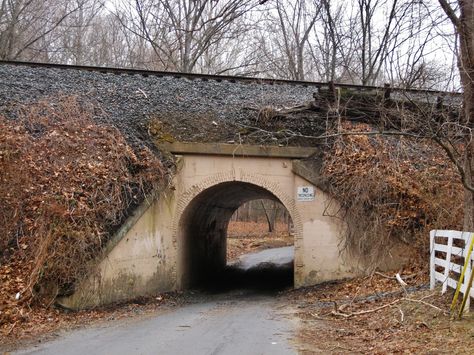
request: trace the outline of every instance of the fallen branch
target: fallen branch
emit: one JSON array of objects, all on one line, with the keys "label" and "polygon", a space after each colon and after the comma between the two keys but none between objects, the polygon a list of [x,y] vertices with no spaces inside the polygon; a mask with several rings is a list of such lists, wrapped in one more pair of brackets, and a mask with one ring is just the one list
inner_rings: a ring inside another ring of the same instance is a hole
[{"label": "fallen branch", "polygon": [[400,299],[403,300],[418,303],[428,306],[446,314],[447,312],[440,308],[434,305],[429,303],[422,300],[418,300],[409,298],[404,298]]},{"label": "fallen branch", "polygon": [[15,321],[11,327],[6,334],[7,336],[10,335],[13,330],[18,323],[18,321]]},{"label": "fallen branch", "polygon": [[329,318],[322,317],[315,313],[310,313],[311,316],[316,319],[321,320],[329,320]]},{"label": "fallen branch", "polygon": [[[382,277],[388,279],[396,280],[397,279],[396,276],[390,276],[377,271],[375,271],[374,274]],[[403,275],[403,280],[407,280],[415,277],[419,275],[421,273],[414,273],[416,274],[412,274],[404,276]]]},{"label": "fallen branch", "polygon": [[400,323],[403,323],[404,321],[404,313],[400,307],[399,310],[399,311],[401,315]]},{"label": "fallen branch", "polygon": [[396,277],[396,279],[405,290],[405,286],[407,286],[407,284],[401,277],[399,273],[397,273],[395,277]]},{"label": "fallen branch", "polygon": [[362,315],[379,311],[385,308],[390,307],[394,305],[403,301],[407,301],[422,304],[426,306],[428,306],[444,314],[448,313],[447,312],[440,308],[434,305],[427,302],[423,301],[424,298],[419,300],[405,297],[403,297],[392,302],[373,309],[350,313],[344,313],[340,312],[341,310],[342,309],[336,310],[331,312],[332,315],[339,316],[346,318],[350,318],[350,317]]},{"label": "fallen branch", "polygon": [[137,92],[141,93],[146,99],[148,99],[148,95],[142,90],[143,89],[137,88]]},{"label": "fallen branch", "polygon": [[437,294],[437,292],[433,292],[427,295],[422,297],[420,300],[424,300],[433,296],[436,294]]},{"label": "fallen branch", "polygon": [[397,281],[401,286],[401,287],[403,290],[406,296],[407,294],[408,296],[408,292],[406,288],[407,284],[401,277],[399,273],[398,272],[395,276]]},{"label": "fallen branch", "polygon": [[375,312],[394,305],[403,300],[401,299],[397,299],[397,300],[379,307],[373,309],[356,312],[351,313],[347,314],[336,311],[332,311],[331,313],[332,315],[341,316],[347,318],[354,316],[362,315]]}]

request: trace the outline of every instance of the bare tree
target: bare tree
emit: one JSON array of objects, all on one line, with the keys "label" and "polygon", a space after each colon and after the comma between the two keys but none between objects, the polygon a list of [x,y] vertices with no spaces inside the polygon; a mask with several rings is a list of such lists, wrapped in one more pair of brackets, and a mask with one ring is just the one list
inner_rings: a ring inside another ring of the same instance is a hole
[{"label": "bare tree", "polygon": [[0,5],[0,59],[7,60],[29,60],[41,58],[43,60],[48,60],[49,47],[54,40],[55,33],[63,24],[66,19],[81,8],[89,0],[78,0],[73,2],[64,0],[1,0]]},{"label": "bare tree", "polygon": [[[210,54],[211,49],[228,40],[239,38],[246,29],[244,21],[236,21],[241,19],[253,8],[259,4],[251,0],[240,0],[225,2],[206,0],[135,0],[132,5],[130,1],[124,1],[120,9],[122,18],[126,18],[128,22],[124,24],[128,30],[138,37],[144,39],[153,51],[155,60],[162,69],[178,70],[183,72],[202,71],[199,64],[206,65],[204,57],[207,53],[207,62],[212,56],[212,61],[216,61],[216,53]],[[219,63],[219,71],[226,71],[220,66],[226,61],[222,59]]]},{"label": "bare tree", "polygon": [[308,10],[306,1],[300,0],[291,2],[278,0],[276,3],[276,10],[278,14],[278,20],[280,24],[281,34],[281,46],[288,62],[288,67],[290,78],[297,80],[305,80],[304,63],[304,57],[305,47],[307,44],[309,36],[318,16],[319,9],[311,9],[311,14],[308,18]]},{"label": "bare tree", "polygon": [[344,14],[347,4],[343,2],[339,2],[331,0],[321,0],[321,15],[313,27],[313,32],[308,45],[312,63],[312,71],[318,74],[317,80],[342,82],[347,81],[352,82],[353,80],[344,80],[342,76],[345,72],[341,69],[343,66],[344,60],[349,63],[353,60],[350,59],[353,52],[350,47],[353,42],[347,41],[344,43],[345,30],[343,22],[344,18]]},{"label": "bare tree", "polygon": [[270,76],[298,79],[345,82],[367,85],[374,85],[389,82],[407,87],[424,87],[437,84],[433,72],[438,65],[434,59],[440,48],[432,43],[440,38],[436,25],[444,20],[440,18],[439,12],[432,14],[432,10],[422,2],[414,2],[410,0],[358,0],[352,3],[335,0],[309,0],[291,1],[279,0],[266,3],[273,5],[267,9],[267,16],[263,18],[258,49],[263,56],[262,60]]},{"label": "bare tree", "polygon": [[412,3],[410,1],[396,0],[357,0],[355,13],[357,17],[355,21],[351,21],[353,37],[357,42],[357,61],[359,78],[361,85],[372,85],[376,84],[384,64],[385,59],[393,48],[392,44],[403,34],[402,27],[403,20],[405,19]]},{"label": "bare tree", "polygon": [[63,22],[61,26],[61,31],[57,31],[56,39],[54,43],[55,53],[54,59],[59,62],[80,65],[100,65],[92,58],[93,54],[100,46],[97,36],[97,32],[106,21],[106,17],[99,17],[104,6],[105,0],[76,0],[71,2],[77,9],[75,12],[70,14]]},{"label": "bare tree", "polygon": [[309,38],[319,14],[320,5],[316,2],[305,0],[290,1],[288,0],[277,0],[271,3],[272,5],[263,18],[264,24],[261,28],[259,49],[263,56],[268,71],[275,76],[296,80],[306,80],[305,66],[308,64],[308,52]]},{"label": "bare tree", "polygon": [[455,36],[440,29],[445,26],[446,18],[439,9],[435,8],[431,5],[423,2],[412,2],[402,5],[410,10],[404,12],[404,16],[398,22],[398,33],[390,43],[385,58],[383,79],[395,86],[407,88],[444,89],[453,88],[453,82],[452,69],[455,62],[450,50],[454,46]]}]

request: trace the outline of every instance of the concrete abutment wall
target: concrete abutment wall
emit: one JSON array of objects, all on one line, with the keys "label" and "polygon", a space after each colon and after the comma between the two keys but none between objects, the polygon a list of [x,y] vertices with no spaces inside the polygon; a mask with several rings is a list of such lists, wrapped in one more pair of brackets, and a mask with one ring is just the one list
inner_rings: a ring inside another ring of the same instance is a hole
[{"label": "concrete abutment wall", "polygon": [[[73,296],[59,300],[65,307],[76,308],[90,307],[149,294],[192,287],[211,271],[225,266],[226,238],[227,224],[234,211],[243,203],[252,199],[268,198],[278,200],[285,206],[292,217],[295,229],[294,285],[298,287],[360,274],[362,270],[357,259],[340,250],[343,227],[339,218],[330,217],[338,209],[325,193],[293,172],[291,158],[217,156],[202,154],[190,154],[178,157],[178,171],[173,182],[173,186],[148,205],[142,206],[111,242],[108,249],[92,274],[79,284]],[[299,201],[297,197],[298,187],[311,186],[315,192],[314,200]]]}]

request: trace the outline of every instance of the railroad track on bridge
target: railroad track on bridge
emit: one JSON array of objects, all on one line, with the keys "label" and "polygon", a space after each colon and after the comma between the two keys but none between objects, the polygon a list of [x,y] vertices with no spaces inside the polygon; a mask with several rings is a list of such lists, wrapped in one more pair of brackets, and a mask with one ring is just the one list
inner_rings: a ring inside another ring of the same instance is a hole
[{"label": "railroad track on bridge", "polygon": [[[191,80],[211,81],[225,81],[233,83],[258,83],[270,85],[295,85],[309,87],[322,88],[327,87],[332,84],[325,82],[319,82],[264,78],[259,78],[243,76],[217,75],[209,74],[187,73],[168,71],[159,71],[139,69],[108,67],[89,66],[62,64],[16,61],[0,61],[0,65],[4,65],[21,66],[37,68],[46,68],[68,70],[77,70],[101,73],[104,74],[127,75],[140,75],[145,77],[149,76],[183,78]],[[367,86],[352,84],[344,84],[334,83],[335,87],[355,90],[360,91],[384,91],[389,90],[392,92],[409,93],[421,95],[459,97],[463,94],[457,92],[451,92],[435,90],[410,89],[391,87],[371,86]]]}]

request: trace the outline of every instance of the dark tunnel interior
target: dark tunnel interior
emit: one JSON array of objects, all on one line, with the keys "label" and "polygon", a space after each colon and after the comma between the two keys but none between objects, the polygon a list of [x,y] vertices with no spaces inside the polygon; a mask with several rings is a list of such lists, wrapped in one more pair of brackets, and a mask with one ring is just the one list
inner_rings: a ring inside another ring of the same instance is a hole
[{"label": "dark tunnel interior", "polygon": [[276,290],[293,286],[293,263],[282,268],[277,268],[269,264],[263,264],[255,269],[242,270],[237,267],[226,266],[227,230],[229,222],[234,212],[244,203],[251,200],[262,199],[279,200],[274,195],[265,189],[253,184],[235,181],[222,183],[207,189],[194,198],[185,210],[181,219],[178,241],[180,250],[179,261],[180,289],[204,289],[218,292],[232,289],[245,288],[268,290]]}]

